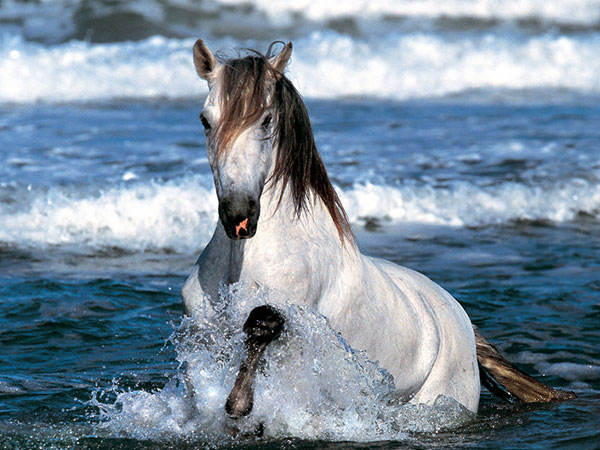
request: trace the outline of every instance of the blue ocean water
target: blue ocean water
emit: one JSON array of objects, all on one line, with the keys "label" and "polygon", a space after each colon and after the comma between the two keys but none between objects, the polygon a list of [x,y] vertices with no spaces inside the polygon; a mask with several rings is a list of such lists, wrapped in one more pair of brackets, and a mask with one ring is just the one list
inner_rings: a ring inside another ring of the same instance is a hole
[{"label": "blue ocean water", "polygon": [[[600,127],[600,5],[597,1],[523,2],[349,2],[335,6],[253,0],[202,2],[2,2],[0,10],[0,448],[196,448],[211,447],[290,448],[598,448],[600,444]],[[190,48],[200,35],[215,49],[256,47],[264,51],[272,39],[292,40],[295,48],[288,75],[305,97],[321,153],[349,215],[362,250],[425,273],[457,297],[483,333],[521,367],[550,385],[574,390],[580,398],[569,403],[545,405],[504,404],[484,391],[479,415],[471,418],[447,403],[428,410],[401,408],[389,401],[389,381],[379,367],[343,346],[321,317],[291,308],[297,338],[288,337],[278,350],[301,355],[289,362],[274,355],[257,382],[265,400],[256,409],[273,413],[262,439],[230,437],[222,408],[231,374],[242,354],[235,310],[214,319],[225,329],[206,324],[203,343],[190,347],[186,324],[181,324],[180,288],[216,223],[216,200],[198,117],[207,87],[194,75]],[[195,364],[205,409],[194,411],[184,389],[183,365]]]}]

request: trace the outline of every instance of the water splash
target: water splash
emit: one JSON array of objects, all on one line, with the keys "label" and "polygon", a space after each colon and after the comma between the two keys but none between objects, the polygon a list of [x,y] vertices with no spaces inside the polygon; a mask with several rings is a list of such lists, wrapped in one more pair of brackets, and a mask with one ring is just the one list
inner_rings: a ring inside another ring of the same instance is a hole
[{"label": "water splash", "polygon": [[[96,397],[92,402],[101,409],[99,432],[140,439],[190,441],[217,444],[252,435],[259,427],[265,439],[289,438],[362,441],[397,440],[407,439],[410,432],[432,432],[462,424],[473,416],[453,400],[440,397],[433,406],[403,404],[396,393],[391,375],[362,353],[352,349],[341,336],[332,329],[325,317],[307,308],[290,303],[263,288],[259,288],[250,296],[243,295],[239,284],[223,289],[217,302],[209,301],[176,329],[172,339],[177,349],[181,372],[157,393],[140,390],[120,392],[118,386],[113,387],[117,392],[115,403],[103,403]],[[276,303],[286,318],[286,328],[281,337],[268,347],[255,381],[254,411],[246,418],[234,421],[225,415],[224,405],[244,355],[242,325],[252,308],[266,303]]]}]

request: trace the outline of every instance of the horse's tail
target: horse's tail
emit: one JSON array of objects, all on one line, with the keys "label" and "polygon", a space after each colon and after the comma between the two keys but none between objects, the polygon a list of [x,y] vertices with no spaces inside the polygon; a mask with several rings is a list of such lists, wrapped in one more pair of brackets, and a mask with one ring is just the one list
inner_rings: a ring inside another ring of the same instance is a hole
[{"label": "horse's tail", "polygon": [[477,357],[479,365],[481,383],[493,394],[509,401],[519,400],[528,403],[538,402],[561,401],[577,398],[574,392],[554,389],[538,381],[521,371],[513,364],[501,355],[497,348],[483,337],[476,326],[473,326],[475,334]]}]

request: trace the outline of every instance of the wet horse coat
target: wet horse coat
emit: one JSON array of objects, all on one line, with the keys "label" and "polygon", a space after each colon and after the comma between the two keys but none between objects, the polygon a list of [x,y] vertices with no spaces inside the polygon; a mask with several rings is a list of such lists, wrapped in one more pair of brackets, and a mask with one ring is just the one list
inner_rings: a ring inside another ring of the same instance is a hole
[{"label": "wet horse coat", "polygon": [[432,404],[439,395],[453,398],[472,411],[477,411],[480,389],[474,332],[467,314],[453,297],[425,276],[387,261],[362,255],[357,248],[341,204],[330,182],[315,145],[309,119],[300,96],[283,73],[291,53],[290,43],[277,56],[254,54],[222,63],[218,61],[200,39],[194,47],[194,60],[198,74],[209,83],[210,91],[201,116],[207,138],[207,154],[214,176],[219,205],[219,219],[213,236],[182,289],[186,313],[198,312],[217,298],[220,286],[240,281],[247,290],[261,284],[284,298],[308,305],[328,318],[331,325],[356,349],[363,350],[394,376],[395,386],[407,402]]},{"label": "wet horse coat", "polygon": [[[472,411],[477,411],[480,392],[480,379],[492,392],[505,399],[538,402],[567,400],[576,397],[572,392],[555,390],[522,372],[499,353],[472,325],[466,313],[451,295],[424,275],[384,260],[362,255],[358,250],[342,205],[330,181],[315,144],[309,118],[302,99],[284,73],[292,48],[290,42],[277,56],[254,54],[219,63],[201,39],[194,45],[194,61],[198,74],[208,82],[210,91],[200,117],[205,129],[208,159],[212,169],[219,203],[219,218],[213,237],[202,253],[182,292],[186,314],[200,314],[218,298],[219,289],[224,285],[242,281],[243,289],[252,290],[259,285],[268,288],[273,302],[285,299],[308,305],[328,318],[331,325],[356,349],[363,350],[393,375],[397,391],[407,402],[431,404],[441,395],[454,399]],[[237,379],[244,388],[232,391],[232,399],[251,398],[251,377],[242,377]],[[250,409],[240,406],[239,411],[246,414]]]}]

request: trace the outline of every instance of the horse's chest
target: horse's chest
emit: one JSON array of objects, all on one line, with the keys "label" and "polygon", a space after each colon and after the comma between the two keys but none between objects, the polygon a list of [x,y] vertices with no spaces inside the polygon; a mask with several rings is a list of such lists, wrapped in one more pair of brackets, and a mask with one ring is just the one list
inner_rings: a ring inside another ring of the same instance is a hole
[{"label": "horse's chest", "polygon": [[289,299],[297,302],[306,301],[314,304],[321,295],[321,273],[319,273],[320,261],[312,252],[310,246],[286,241],[263,246],[248,246],[245,251],[243,264],[239,274],[239,281],[256,282],[285,295]]}]

